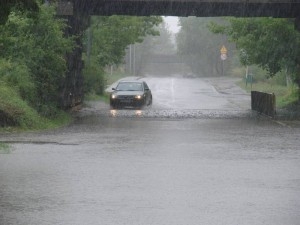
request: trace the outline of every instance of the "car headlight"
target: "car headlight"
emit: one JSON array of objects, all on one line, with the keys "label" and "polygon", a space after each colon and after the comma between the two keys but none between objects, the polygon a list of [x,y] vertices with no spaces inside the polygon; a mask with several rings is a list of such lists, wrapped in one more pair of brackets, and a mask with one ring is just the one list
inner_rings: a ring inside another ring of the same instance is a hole
[{"label": "car headlight", "polygon": [[143,96],[141,95],[136,95],[135,98],[138,99],[142,99]]},{"label": "car headlight", "polygon": [[111,99],[116,99],[117,97],[117,95],[113,94],[111,95]]}]

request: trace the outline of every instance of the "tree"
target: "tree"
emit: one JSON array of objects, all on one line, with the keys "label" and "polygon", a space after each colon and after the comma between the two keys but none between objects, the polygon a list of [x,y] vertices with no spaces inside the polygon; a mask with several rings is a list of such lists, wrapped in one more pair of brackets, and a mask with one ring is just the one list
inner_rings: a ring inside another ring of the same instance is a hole
[{"label": "tree", "polygon": [[39,8],[38,4],[36,0],[1,0],[0,15],[0,24],[5,24],[11,11],[14,9],[22,10],[23,11],[31,11],[31,15],[35,15],[39,10]]},{"label": "tree", "polygon": [[214,24],[211,24],[210,28],[213,32],[218,33],[227,34],[232,42],[236,43],[237,48],[240,49],[240,57],[242,65],[257,65],[267,71],[270,77],[274,76],[279,72],[285,70],[300,87],[300,33],[294,29],[294,22],[292,19],[264,18],[229,18],[230,25],[226,26]]},{"label": "tree", "polygon": [[201,76],[215,76],[219,74],[220,70],[219,65],[221,61],[220,58],[220,49],[223,44],[228,46],[227,37],[224,35],[215,35],[207,28],[208,24],[212,21],[218,22],[223,21],[219,18],[207,18],[189,17],[187,18],[180,18],[179,23],[180,21],[181,28],[177,36],[178,53],[185,58],[185,60],[190,66],[193,72]]},{"label": "tree", "polygon": [[104,66],[114,64],[120,64],[122,61],[125,54],[125,50],[128,45],[142,42],[144,37],[148,35],[159,35],[159,32],[152,28],[158,25],[162,21],[161,17],[144,17],[122,16],[111,16],[109,17],[92,17],[91,30],[92,28],[92,47],[91,54],[97,57],[97,60],[100,66]]},{"label": "tree", "polygon": [[[1,57],[8,62],[3,62],[6,66],[2,71],[2,77],[0,73],[0,79],[19,90],[21,96],[42,114],[48,116],[52,115],[58,106],[59,98],[59,89],[66,70],[66,65],[65,54],[74,47],[72,38],[65,38],[63,31],[65,25],[64,21],[56,18],[54,7],[44,5],[40,5],[39,12],[36,17],[30,17],[27,12],[22,11],[15,9],[11,11],[5,24],[0,26],[0,47]],[[24,80],[29,89],[24,88]],[[17,65],[18,72],[13,66]]]},{"label": "tree", "polygon": [[158,36],[147,36],[142,44],[146,51],[146,48],[150,48],[149,49],[152,54],[176,54],[176,48],[175,43],[172,42],[172,35],[170,31],[168,30],[167,25],[164,21],[157,27],[159,34]]},{"label": "tree", "polygon": [[145,17],[123,16],[104,16],[106,17],[93,16],[91,19],[91,24],[89,29],[87,30],[84,44],[86,48],[87,55],[85,60],[86,62],[84,71],[85,83],[85,92],[93,91],[93,88],[99,94],[99,90],[103,90],[103,80],[101,77],[105,66],[122,64],[124,59],[126,49],[130,44],[141,43],[146,36],[151,35],[159,35],[159,32],[154,27],[162,22],[162,18],[157,16]]},{"label": "tree", "polygon": [[142,43],[139,43],[135,45],[135,61],[134,65],[135,67],[134,71],[135,71],[137,75],[142,73],[145,66],[150,58],[155,57],[158,55],[176,55],[176,48],[175,43],[172,42],[172,35],[168,29],[166,24],[163,20],[163,22],[154,28],[158,30],[159,34],[160,35],[156,36],[149,35],[145,37]]}]

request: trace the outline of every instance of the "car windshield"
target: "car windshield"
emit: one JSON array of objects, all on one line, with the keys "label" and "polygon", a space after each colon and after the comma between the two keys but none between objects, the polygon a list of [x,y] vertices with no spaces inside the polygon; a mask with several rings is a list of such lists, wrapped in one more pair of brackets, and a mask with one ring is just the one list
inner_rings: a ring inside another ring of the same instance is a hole
[{"label": "car windshield", "polygon": [[142,90],[142,85],[141,83],[133,82],[121,82],[123,83],[119,83],[116,89],[119,91],[142,91],[143,89]]}]

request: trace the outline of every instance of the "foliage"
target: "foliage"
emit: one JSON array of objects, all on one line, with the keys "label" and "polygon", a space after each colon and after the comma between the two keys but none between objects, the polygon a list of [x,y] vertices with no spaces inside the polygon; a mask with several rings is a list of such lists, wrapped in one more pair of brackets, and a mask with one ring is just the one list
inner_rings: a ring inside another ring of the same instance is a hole
[{"label": "foliage", "polygon": [[208,28],[208,24],[212,21],[222,23],[224,21],[220,18],[205,18],[189,17],[187,18],[180,18],[179,23],[180,21],[181,28],[177,36],[178,53],[187,60],[186,61],[190,66],[194,73],[203,76],[213,76],[221,74],[221,69],[220,50],[223,44],[227,46],[229,58],[226,61],[226,65],[227,67],[230,63],[234,52],[229,50],[234,48],[233,46],[229,46],[226,35],[214,35]]},{"label": "foliage", "polygon": [[277,99],[276,103],[278,107],[282,108],[287,107],[296,106],[295,109],[297,109],[298,107],[298,111],[299,113],[299,105],[300,107],[298,96],[297,90],[295,86],[291,86],[293,87],[289,87],[287,91],[283,95],[278,98]]},{"label": "foliage", "polygon": [[[159,35],[151,36],[149,35],[144,38],[143,42],[135,44],[134,47],[134,55],[131,51],[132,55],[132,58],[135,57],[134,62],[134,64],[132,59],[131,63],[131,67],[132,69],[135,65],[134,74],[132,70],[132,75],[134,75],[138,74],[140,75],[144,65],[149,59],[149,58],[154,57],[157,55],[175,55],[176,53],[176,48],[172,35],[168,29],[166,24],[164,21],[157,26],[155,26],[155,28],[159,33]],[[129,56],[130,52],[130,51],[126,52]],[[129,63],[131,62],[126,62]]]},{"label": "foliage", "polygon": [[[62,111],[58,111],[55,119],[50,120],[39,115],[37,111],[30,107],[26,101],[21,98],[17,90],[11,87],[1,80],[0,83],[0,127],[6,127],[4,130],[8,130],[10,126],[19,127],[17,128],[24,130],[31,129],[43,129],[56,128],[68,123],[71,121],[71,117],[66,113]],[[3,131],[3,129],[0,129],[0,132]]]},{"label": "foliage", "polygon": [[86,63],[84,72],[85,84],[85,93],[92,92],[98,93],[103,91],[105,86],[104,69],[106,66],[122,64],[125,56],[125,50],[128,45],[143,41],[144,37],[148,35],[157,35],[160,33],[153,28],[162,22],[162,18],[157,16],[149,17],[118,16],[109,16],[102,17],[96,16],[91,18],[91,23],[90,27],[86,32],[84,43],[86,54],[84,58]]},{"label": "foliage", "polygon": [[230,25],[226,26],[223,25],[211,24],[210,28],[213,32],[225,34],[229,36],[231,41],[235,42],[237,47],[240,49],[240,57],[242,65],[250,65],[255,64],[267,71],[269,76],[271,77],[275,75],[280,71],[284,71],[293,78],[298,85],[300,84],[300,33],[294,29],[294,21],[290,19],[260,18],[229,18]]},{"label": "foliage", "polygon": [[105,73],[105,78],[107,85],[110,85],[121,79],[125,77],[131,76],[131,74],[126,73],[123,69],[119,68],[116,70],[112,72],[114,73]]},{"label": "foliage", "polygon": [[25,101],[21,99],[17,92],[12,88],[6,85],[2,82],[1,84],[0,82],[0,96],[1,94],[0,103],[0,112],[2,115],[0,122],[1,125],[16,125],[25,128],[35,128],[41,126],[37,121],[41,122],[41,118],[36,111],[31,108]]},{"label": "foliage", "polygon": [[93,35],[92,42],[93,47],[91,53],[91,54],[96,56],[98,64],[103,67],[107,65],[120,64],[122,61],[125,54],[125,50],[127,46],[136,42],[142,42],[144,37],[147,35],[158,35],[159,33],[154,29],[152,27],[159,24],[162,21],[161,17],[144,17],[122,16],[111,16],[109,17],[92,17],[92,22],[91,27]]},{"label": "foliage", "polygon": [[282,108],[292,104],[299,104],[297,100],[297,89],[296,85],[292,85],[288,87],[283,85],[280,85],[275,82],[271,79],[273,79],[276,77],[265,80],[260,80],[256,82],[251,86],[252,85],[245,85],[245,81],[241,81],[237,83],[242,88],[246,90],[247,92],[251,92],[252,90],[264,92],[269,93],[274,93],[276,97],[276,105],[278,108]]},{"label": "foliage", "polygon": [[30,14],[33,18],[39,11],[39,9],[37,0],[1,0],[0,15],[0,24],[5,24],[11,11],[15,9],[17,9],[23,11],[30,11]]},{"label": "foliage", "polygon": [[14,62],[11,61],[13,60],[0,59],[0,80],[4,82],[10,87],[11,87],[16,90],[22,99],[33,99],[35,86],[34,85],[31,75],[28,68],[25,64]]},{"label": "foliage", "polygon": [[176,54],[176,47],[174,42],[173,44],[172,36],[171,32],[167,29],[167,25],[164,21],[155,28],[158,30],[159,34],[158,36],[147,36],[141,44],[142,46],[143,44],[143,51],[146,51],[151,54]]},{"label": "foliage", "polygon": [[102,67],[97,66],[97,63],[96,63],[92,61],[89,65],[85,66],[83,72],[85,80],[84,85],[84,92],[86,93],[93,92],[96,94],[102,94],[105,88],[106,84],[104,76],[104,71]]},{"label": "foliage", "polygon": [[29,17],[27,12],[16,10],[11,11],[7,21],[4,25],[0,25],[0,51],[1,57],[5,59],[1,61],[3,66],[0,72],[0,79],[5,80],[8,85],[16,88],[22,97],[42,115],[49,116],[55,116],[59,97],[58,90],[66,70],[65,54],[73,49],[73,41],[64,37],[63,30],[65,27],[64,21],[60,20],[55,17],[55,8],[44,5],[40,5],[40,10],[36,18]]},{"label": "foliage", "polygon": [[10,146],[8,144],[1,142],[0,143],[0,154],[5,154],[10,153]]}]

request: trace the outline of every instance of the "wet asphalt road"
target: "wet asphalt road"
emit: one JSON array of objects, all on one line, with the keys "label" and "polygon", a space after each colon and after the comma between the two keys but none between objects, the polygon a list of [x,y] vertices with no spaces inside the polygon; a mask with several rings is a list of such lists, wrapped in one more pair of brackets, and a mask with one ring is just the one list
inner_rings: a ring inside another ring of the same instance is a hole
[{"label": "wet asphalt road", "polygon": [[112,225],[218,225],[261,225],[300,225],[300,171],[299,126],[285,126],[263,117],[258,116],[250,111],[250,97],[233,84],[232,80],[225,81],[218,79],[145,78],[153,92],[154,105],[141,110],[110,110],[107,104],[99,102],[90,102],[87,107],[76,113],[76,121],[69,126],[58,130],[38,133],[14,134],[1,134],[0,141],[12,142],[12,150],[5,154],[0,154],[0,225],[50,225],[54,224],[71,225],[91,225],[95,224]]}]

